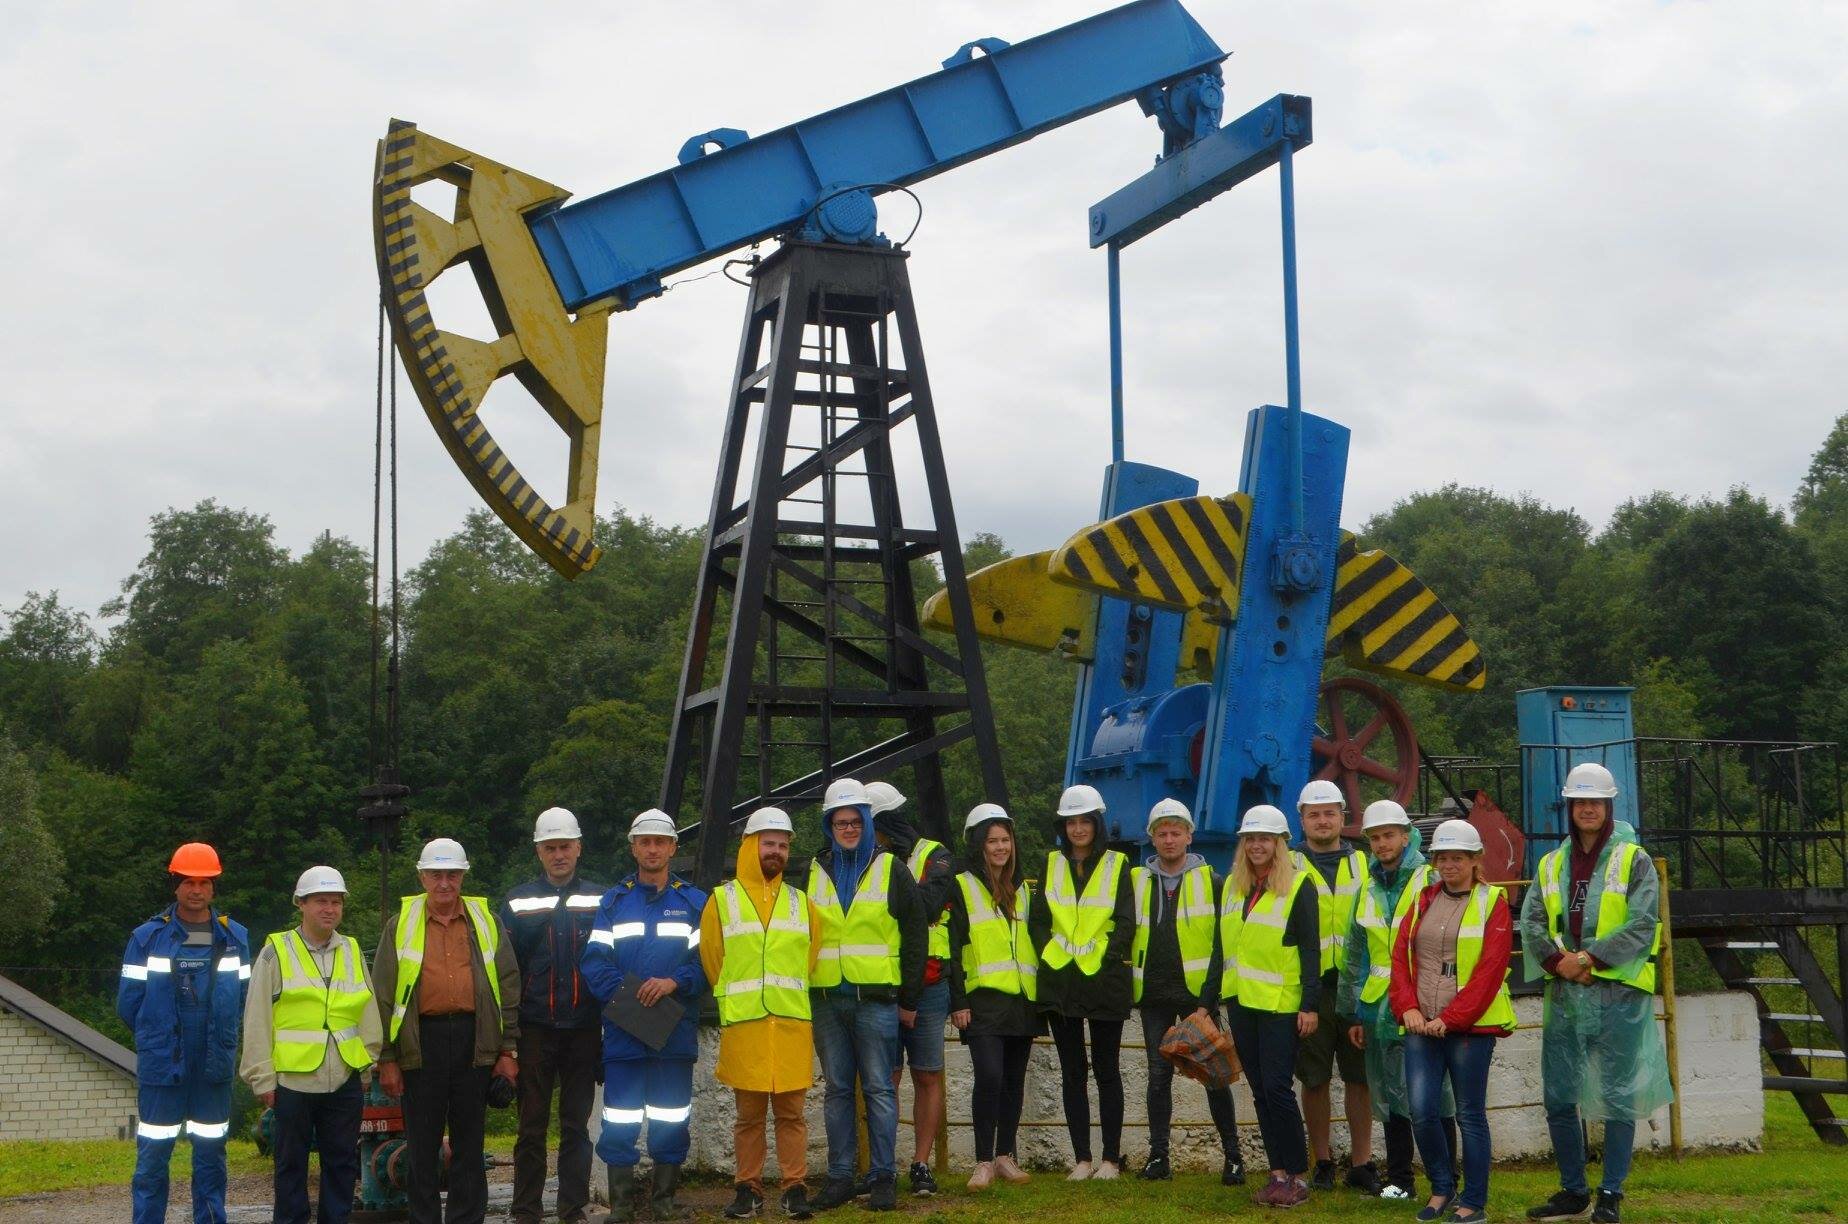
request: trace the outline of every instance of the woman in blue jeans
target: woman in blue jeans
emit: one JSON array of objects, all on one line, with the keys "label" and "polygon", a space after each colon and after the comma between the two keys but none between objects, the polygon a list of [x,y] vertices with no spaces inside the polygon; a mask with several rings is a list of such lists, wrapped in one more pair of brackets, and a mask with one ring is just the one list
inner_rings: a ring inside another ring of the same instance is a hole
[{"label": "woman in blue jeans", "polygon": [[[1431,847],[1439,881],[1424,888],[1394,938],[1390,996],[1392,1008],[1406,1031],[1405,1072],[1415,1137],[1433,1192],[1416,1219],[1433,1222],[1448,1213],[1461,1224],[1485,1221],[1492,1154],[1486,1110],[1487,1077],[1496,1041],[1514,1031],[1515,1018],[1506,983],[1512,943],[1512,922],[1505,894],[1482,879],[1483,844],[1477,830],[1465,820],[1448,820],[1438,827]],[[1442,1089],[1447,1076],[1453,1093],[1462,1149],[1463,1183],[1459,1191],[1441,1115]]]}]

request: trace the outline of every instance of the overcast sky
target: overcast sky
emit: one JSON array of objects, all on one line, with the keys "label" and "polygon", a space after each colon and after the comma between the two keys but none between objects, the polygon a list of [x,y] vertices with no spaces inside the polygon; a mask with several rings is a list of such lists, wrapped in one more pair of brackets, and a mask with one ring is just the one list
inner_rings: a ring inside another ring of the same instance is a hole
[{"label": "overcast sky", "polygon": [[[83,609],[107,600],[143,552],[149,515],[206,498],[268,514],[292,551],[326,528],[360,541],[369,533],[376,284],[368,196],[374,144],[391,116],[587,196],[668,167],[686,136],[722,125],[762,132],[929,72],[962,42],[989,34],[1016,41],[1104,8],[1092,3],[575,3],[568,4],[9,4],[0,54],[0,523],[0,609],[54,587]],[[1191,3],[1188,7],[1225,49],[1228,117],[1283,91],[1314,97],[1316,142],[1297,159],[1305,404],[1353,429],[1345,521],[1351,527],[1409,493],[1457,480],[1573,506],[1597,527],[1621,500],[1659,488],[1696,496],[1742,485],[1784,504],[1844,401],[1848,183],[1848,8],[1838,4]],[[1087,206],[1147,169],[1160,137],[1132,103],[925,183],[912,272],[962,532],[999,531],[1019,550],[1053,546],[1092,517],[1109,439],[1103,256],[1085,247]],[[1245,410],[1284,397],[1275,173],[1224,196],[1124,254],[1129,457],[1190,471],[1213,493],[1235,488]],[[744,292],[713,276],[616,318],[611,328],[600,502],[675,523],[704,518]],[[406,561],[456,526],[475,500],[407,394],[402,435]],[[563,483],[560,435],[509,398],[487,418],[542,491]],[[909,204],[895,197],[882,210],[889,232],[909,228]],[[438,324],[469,332],[466,304]]]}]

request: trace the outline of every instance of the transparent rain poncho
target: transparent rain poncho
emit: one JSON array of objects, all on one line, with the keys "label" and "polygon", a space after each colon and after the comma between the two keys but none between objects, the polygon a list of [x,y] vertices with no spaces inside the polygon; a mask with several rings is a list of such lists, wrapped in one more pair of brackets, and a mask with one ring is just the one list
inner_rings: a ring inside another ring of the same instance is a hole
[{"label": "transparent rain poncho", "polygon": [[[1575,1105],[1587,1120],[1644,1121],[1673,1098],[1664,1042],[1655,1013],[1654,995],[1602,977],[1583,985],[1556,978],[1547,982],[1542,1047],[1543,1097],[1549,1111]],[[1650,858],[1640,857],[1633,871],[1628,892],[1628,921],[1611,935],[1574,944],[1567,928],[1557,944],[1549,932],[1542,890],[1538,883],[1528,888],[1520,923],[1527,977],[1544,977],[1543,961],[1556,951],[1585,950],[1606,964],[1621,965],[1646,954],[1655,940],[1661,885]],[[1619,844],[1637,841],[1629,824],[1618,821],[1591,877],[1584,907],[1585,925],[1595,928],[1609,857]]]}]

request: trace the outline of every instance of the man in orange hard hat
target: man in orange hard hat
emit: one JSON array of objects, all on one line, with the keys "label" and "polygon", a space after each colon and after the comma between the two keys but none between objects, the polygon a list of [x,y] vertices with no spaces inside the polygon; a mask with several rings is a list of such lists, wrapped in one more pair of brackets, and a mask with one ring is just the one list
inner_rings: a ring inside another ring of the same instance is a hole
[{"label": "man in orange hard hat", "polygon": [[170,1156],[182,1132],[191,1141],[193,1218],[199,1224],[225,1221],[226,1151],[233,1079],[238,1058],[240,1026],[251,962],[246,928],[213,909],[215,881],[223,871],[216,851],[205,843],[186,843],[175,852],[167,866],[176,901],[133,931],[122,960],[116,1011],[134,1033],[138,1061],[137,1160],[132,1182],[133,1218],[138,1224],[164,1222],[168,1197]]}]

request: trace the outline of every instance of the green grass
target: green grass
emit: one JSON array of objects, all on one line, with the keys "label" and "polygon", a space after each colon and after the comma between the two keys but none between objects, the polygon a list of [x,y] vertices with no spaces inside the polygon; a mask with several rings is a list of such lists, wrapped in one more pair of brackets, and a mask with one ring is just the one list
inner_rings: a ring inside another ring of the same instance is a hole
[{"label": "green grass", "polygon": [[[0,1198],[104,1185],[128,1185],[133,1175],[136,1147],[132,1140],[48,1141],[28,1140],[0,1142]],[[250,1140],[232,1139],[227,1146],[229,1172],[232,1177],[268,1172],[272,1166],[267,1158],[259,1156]],[[176,1144],[171,1173],[175,1179],[190,1177],[190,1144]]]}]

